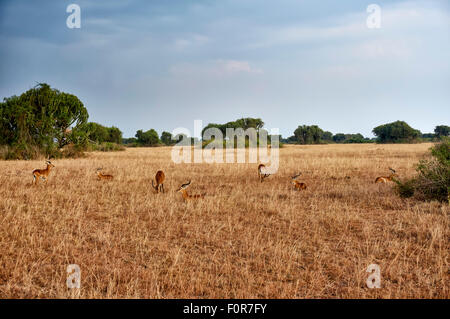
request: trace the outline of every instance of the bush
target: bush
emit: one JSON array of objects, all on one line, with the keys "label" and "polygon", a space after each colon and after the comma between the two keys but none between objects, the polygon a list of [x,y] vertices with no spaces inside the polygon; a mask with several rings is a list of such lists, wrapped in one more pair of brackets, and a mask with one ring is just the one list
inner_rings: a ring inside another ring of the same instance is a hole
[{"label": "bush", "polygon": [[396,190],[399,195],[403,197],[409,197],[414,196],[421,200],[437,200],[443,202],[449,200],[450,178],[450,139],[444,138],[442,142],[431,148],[431,158],[422,160],[418,164],[416,170],[418,175],[412,179],[402,182],[396,179]]},{"label": "bush", "polygon": [[110,151],[124,151],[125,149],[126,148],[122,145],[115,143],[109,142],[105,142],[103,143],[95,144],[91,144],[90,149],[93,151],[112,152]]}]

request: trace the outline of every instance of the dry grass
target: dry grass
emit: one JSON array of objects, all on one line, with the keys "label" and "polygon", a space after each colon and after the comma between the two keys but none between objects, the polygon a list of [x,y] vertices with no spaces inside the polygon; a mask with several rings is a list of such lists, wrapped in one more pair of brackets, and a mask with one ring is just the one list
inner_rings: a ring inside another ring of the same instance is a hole
[{"label": "dry grass", "polygon": [[[427,151],[429,144],[412,145],[360,145],[288,146],[280,150],[280,170],[259,184],[256,164],[173,164],[170,158],[170,148],[130,149],[124,152],[91,154],[86,159],[54,160],[55,168],[47,185],[31,186],[31,170],[45,166],[41,161],[16,161],[0,162],[0,298],[48,297],[128,298],[449,298],[449,207],[435,202],[424,203],[399,198],[393,193],[391,185],[373,184],[379,174],[389,174],[388,167],[394,167],[401,177],[414,174],[414,165]],[[368,274],[364,271],[372,262],[381,265],[382,289],[367,289],[365,282]],[[73,263],[81,266],[81,289],[67,289],[66,284],[66,266]],[[175,189],[189,178],[193,179],[190,194],[207,193],[204,199],[185,203]],[[158,169],[164,169],[166,194],[153,194],[151,180]],[[300,170],[304,173],[299,179],[308,184],[308,190],[301,192],[294,191],[289,176]],[[97,181],[95,170],[97,166],[114,175],[114,181]]]}]

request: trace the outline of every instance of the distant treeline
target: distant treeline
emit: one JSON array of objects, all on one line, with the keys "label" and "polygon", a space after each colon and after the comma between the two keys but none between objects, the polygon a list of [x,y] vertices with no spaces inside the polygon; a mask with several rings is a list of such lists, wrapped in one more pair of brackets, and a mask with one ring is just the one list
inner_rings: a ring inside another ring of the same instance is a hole
[{"label": "distant treeline", "polygon": [[[41,157],[73,157],[82,156],[85,151],[112,151],[123,150],[125,146],[131,147],[173,145],[181,141],[196,142],[196,138],[179,135],[173,139],[171,132],[163,131],[160,137],[154,129],[136,131],[135,137],[124,138],[121,130],[115,126],[107,127],[95,122],[88,122],[88,112],[81,101],[74,95],[59,91],[44,83],[40,83],[19,96],[12,96],[0,102],[0,159],[31,159]],[[294,131],[292,136],[285,138],[280,137],[280,143],[301,144],[353,143],[413,143],[423,141],[435,141],[450,135],[450,127],[445,125],[436,126],[434,133],[423,134],[402,121],[398,121],[374,127],[373,132],[376,137],[371,139],[359,134],[332,133],[321,129],[316,125],[301,125]],[[222,124],[210,123],[202,130],[202,135],[209,128],[217,129],[225,137],[227,128],[255,129],[259,138],[264,129],[264,122],[259,118],[242,118],[235,121]],[[215,139],[201,141],[203,147]],[[270,135],[267,142],[270,143]]]},{"label": "distant treeline", "polygon": [[412,128],[405,121],[397,121],[375,127],[372,131],[376,138],[368,138],[359,133],[355,134],[348,134],[340,133],[334,134],[328,131],[325,131],[316,125],[308,126],[304,125],[299,127],[295,130],[293,135],[286,139],[282,139],[282,142],[294,144],[316,144],[339,143],[414,143],[426,141],[437,141],[445,136],[449,136],[450,132],[450,127],[445,125],[440,125],[435,127],[434,133],[429,133],[423,134],[418,130]]}]

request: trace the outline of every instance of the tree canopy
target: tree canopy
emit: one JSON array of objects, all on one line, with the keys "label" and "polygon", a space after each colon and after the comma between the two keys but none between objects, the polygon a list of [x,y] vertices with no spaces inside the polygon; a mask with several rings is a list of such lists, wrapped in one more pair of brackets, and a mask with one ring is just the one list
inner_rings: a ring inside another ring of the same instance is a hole
[{"label": "tree canopy", "polygon": [[421,136],[421,132],[409,126],[405,121],[401,121],[394,122],[378,126],[373,129],[373,133],[377,136],[377,141],[381,143],[394,143],[411,142],[415,140]]},{"label": "tree canopy", "polygon": [[224,124],[209,123],[202,131],[202,135],[203,137],[205,131],[210,128],[217,128],[222,132],[223,136],[226,136],[226,128],[232,128],[234,129],[241,128],[245,130],[249,128],[253,128],[257,130],[258,131],[264,126],[264,122],[259,118],[242,118],[235,121],[228,122]]},{"label": "tree canopy", "polygon": [[54,153],[56,148],[61,148],[65,145],[71,143],[77,145],[85,144],[87,139],[83,128],[87,121],[88,117],[88,113],[82,102],[74,95],[56,90],[52,88],[47,83],[39,83],[34,87],[19,96],[6,97],[0,105],[0,144],[12,146],[21,151],[17,158],[30,158],[29,150],[31,146],[39,149],[46,154]]},{"label": "tree canopy", "polygon": [[316,125],[309,126],[305,125],[301,125],[303,126],[298,126],[298,128],[294,131],[294,135],[297,139],[298,144],[316,144],[320,143],[322,136],[325,132]]},{"label": "tree canopy", "polygon": [[450,127],[445,125],[438,125],[440,126],[436,126],[434,131],[436,136],[437,137],[439,138],[446,137],[450,136]]},{"label": "tree canopy", "polygon": [[106,127],[100,124],[93,122],[88,122],[85,126],[86,133],[88,134],[89,138],[92,142],[100,143],[109,142],[118,144],[122,144],[122,134],[121,130],[114,126],[110,127]]},{"label": "tree canopy", "polygon": [[139,130],[137,131],[135,136],[137,139],[137,144],[141,146],[155,146],[159,144],[160,144],[160,140],[158,134],[154,129],[150,129],[150,130],[144,132],[143,130]]}]

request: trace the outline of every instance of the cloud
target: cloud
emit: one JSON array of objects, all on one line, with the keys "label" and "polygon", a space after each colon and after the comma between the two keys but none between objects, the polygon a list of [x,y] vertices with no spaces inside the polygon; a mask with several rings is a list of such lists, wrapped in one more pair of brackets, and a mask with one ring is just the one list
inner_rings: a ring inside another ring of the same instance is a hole
[{"label": "cloud", "polygon": [[174,47],[177,51],[181,51],[189,49],[196,48],[200,47],[208,43],[210,40],[208,37],[200,34],[194,34],[190,35],[186,35],[186,36],[182,38],[178,38],[174,40]]},{"label": "cloud", "polygon": [[248,61],[231,60],[227,60],[219,59],[220,60],[211,61],[203,63],[188,63],[178,64],[174,65],[169,68],[169,73],[176,76],[186,75],[207,76],[220,77],[233,76],[241,74],[255,74],[253,75],[263,74],[263,70],[259,68],[252,67]]}]

